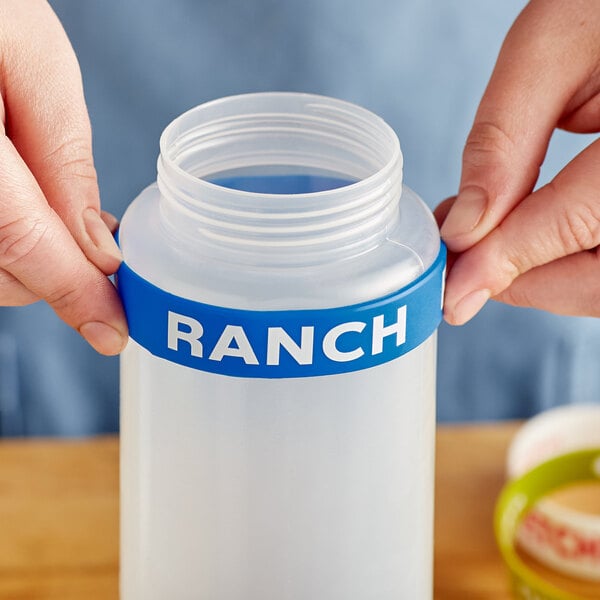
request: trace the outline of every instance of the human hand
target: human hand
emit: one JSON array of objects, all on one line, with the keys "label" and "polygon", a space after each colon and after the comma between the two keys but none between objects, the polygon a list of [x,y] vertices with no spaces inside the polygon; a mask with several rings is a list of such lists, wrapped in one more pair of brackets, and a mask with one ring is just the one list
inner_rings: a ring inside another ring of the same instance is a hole
[{"label": "human hand", "polygon": [[100,211],[99,195],[92,155],[91,130],[84,99],[79,66],[63,28],[45,0],[3,0],[0,4],[0,306],[23,305],[45,299],[66,323],[73,327],[101,354],[116,354],[122,350],[127,341],[127,327],[122,307],[113,285],[106,276],[115,272],[121,261],[120,253],[110,233],[118,224],[115,218]]},{"label": "human hand", "polygon": [[473,317],[490,297],[511,304],[538,308],[562,314],[600,316],[600,140],[595,141],[576,157],[547,185],[532,193],[553,130],[558,127],[574,132],[587,133],[600,131],[600,2],[596,0],[532,0],[517,19],[506,37],[495,68],[478,110],[464,150],[462,174],[458,197],[446,200],[435,210],[443,238],[454,257],[446,287],[444,315],[449,323],[459,325]]}]

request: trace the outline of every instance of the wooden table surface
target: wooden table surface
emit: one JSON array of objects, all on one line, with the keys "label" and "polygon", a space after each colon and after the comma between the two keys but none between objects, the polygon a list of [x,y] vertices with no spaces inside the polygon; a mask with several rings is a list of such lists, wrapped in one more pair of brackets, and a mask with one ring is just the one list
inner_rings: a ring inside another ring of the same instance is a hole
[{"label": "wooden table surface", "polygon": [[[118,439],[111,437],[79,441],[49,440],[0,441],[0,600],[116,600],[118,596]],[[504,462],[507,445],[517,425],[510,424],[445,426],[438,428],[437,443],[435,569],[435,600],[508,600],[510,596],[507,576],[493,540],[492,523],[493,506],[504,479]]]}]

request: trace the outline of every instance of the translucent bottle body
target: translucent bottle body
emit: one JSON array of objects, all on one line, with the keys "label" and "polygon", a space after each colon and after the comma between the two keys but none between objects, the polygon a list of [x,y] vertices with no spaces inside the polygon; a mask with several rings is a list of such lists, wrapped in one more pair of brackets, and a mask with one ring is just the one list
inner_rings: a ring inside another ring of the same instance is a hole
[{"label": "translucent bottle body", "polygon": [[[232,376],[189,367],[156,356],[132,339],[122,358],[121,472],[121,600],[260,600],[269,599],[389,600],[431,598],[433,477],[435,409],[435,332],[402,356],[368,368],[324,375],[294,377]],[[127,266],[151,284],[176,296],[213,306],[272,314],[340,308],[371,302],[409,286],[433,265],[441,250],[436,226],[427,208],[412,191],[401,186],[401,156],[395,135],[384,123],[363,109],[330,99],[298,94],[259,94],[216,101],[185,114],[168,127],[161,140],[158,185],[149,186],[130,207],[121,224],[120,241]],[[243,178],[261,178],[266,182],[288,177],[331,178],[355,182],[343,187],[292,194],[234,190],[209,180],[244,183]],[[354,329],[344,335],[350,346],[334,346],[338,359],[371,349]],[[230,362],[242,361],[237,340],[227,346]],[[204,344],[205,358],[215,353]]]}]

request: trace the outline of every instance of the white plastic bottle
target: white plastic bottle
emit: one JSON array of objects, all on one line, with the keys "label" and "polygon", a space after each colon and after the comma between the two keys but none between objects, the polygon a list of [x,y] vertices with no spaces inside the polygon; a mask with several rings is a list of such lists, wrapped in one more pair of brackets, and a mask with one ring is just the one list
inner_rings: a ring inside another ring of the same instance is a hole
[{"label": "white plastic bottle", "polygon": [[425,204],[402,183],[402,158],[397,136],[380,118],[352,104],[320,96],[286,93],[264,93],[225,98],[194,108],[171,123],[161,137],[157,183],[145,189],[126,211],[119,234],[125,262],[118,275],[132,338],[122,358],[121,475],[121,600],[426,600],[432,597],[432,547],[436,329],[440,320],[444,254],[435,223]]}]

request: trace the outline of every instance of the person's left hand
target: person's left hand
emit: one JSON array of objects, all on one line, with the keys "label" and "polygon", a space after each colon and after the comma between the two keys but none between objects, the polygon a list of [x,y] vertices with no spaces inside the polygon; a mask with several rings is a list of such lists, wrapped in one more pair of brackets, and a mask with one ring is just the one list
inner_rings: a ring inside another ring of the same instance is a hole
[{"label": "person's left hand", "polygon": [[449,324],[460,325],[472,318],[490,297],[510,304],[543,309],[560,314],[600,317],[600,139],[594,142],[568,164],[548,185],[532,193],[553,130],[558,127],[575,132],[600,132],[600,4],[595,0],[579,0],[567,3],[560,0],[532,0],[517,19],[506,38],[491,79],[480,105],[464,150],[462,176],[458,197],[446,200],[435,210],[442,236],[451,252],[445,298],[444,315]]}]

